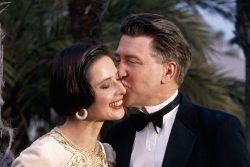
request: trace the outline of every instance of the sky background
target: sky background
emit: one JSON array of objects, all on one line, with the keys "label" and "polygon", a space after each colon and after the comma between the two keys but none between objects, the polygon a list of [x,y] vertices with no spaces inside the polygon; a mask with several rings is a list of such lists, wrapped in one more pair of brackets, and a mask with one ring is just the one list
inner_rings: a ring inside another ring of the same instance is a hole
[{"label": "sky background", "polygon": [[235,26],[234,28],[234,23],[230,22],[231,21],[226,20],[220,16],[215,14],[211,14],[203,10],[199,12],[201,12],[208,24],[210,24],[214,30],[221,31],[225,34],[225,43],[226,47],[233,47],[238,50],[239,56],[237,57],[220,56],[215,58],[214,61],[215,66],[219,67],[222,71],[219,71],[224,73],[228,76],[236,78],[236,79],[245,80],[245,59],[241,47],[240,49],[237,45],[233,45],[233,46],[228,44],[229,40],[233,38],[234,36]]},{"label": "sky background", "polygon": [[225,34],[225,36],[226,40],[230,40],[234,35],[234,29],[235,31],[234,23],[231,22],[227,20],[216,14],[211,14],[205,11],[201,11],[203,16],[204,16],[204,18],[215,30],[219,30],[224,32]]}]

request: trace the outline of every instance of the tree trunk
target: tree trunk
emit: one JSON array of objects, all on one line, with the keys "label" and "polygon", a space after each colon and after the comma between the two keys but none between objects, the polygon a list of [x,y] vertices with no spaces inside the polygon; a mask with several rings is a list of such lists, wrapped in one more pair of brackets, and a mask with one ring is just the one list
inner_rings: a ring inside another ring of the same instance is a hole
[{"label": "tree trunk", "polygon": [[104,13],[108,3],[108,0],[70,0],[69,3],[69,9],[71,21],[72,31],[73,38],[75,42],[84,42],[96,44],[96,43],[100,43],[100,36],[102,31],[102,27],[101,23],[103,16]]},{"label": "tree trunk", "polygon": [[246,61],[246,71],[245,92],[245,96],[246,122],[245,128],[247,143],[249,150],[250,148],[250,10],[249,12],[250,6],[250,1],[248,0],[237,0],[237,5],[236,24],[236,38],[239,44],[242,48],[244,52]]}]

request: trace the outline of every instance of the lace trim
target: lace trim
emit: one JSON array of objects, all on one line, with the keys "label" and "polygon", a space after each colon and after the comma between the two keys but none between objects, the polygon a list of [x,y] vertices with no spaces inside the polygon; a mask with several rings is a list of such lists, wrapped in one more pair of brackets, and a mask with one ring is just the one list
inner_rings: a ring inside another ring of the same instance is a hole
[{"label": "lace trim", "polygon": [[107,161],[105,151],[102,144],[103,143],[97,142],[97,149],[96,147],[94,151],[88,151],[80,149],[75,146],[57,129],[59,128],[55,128],[52,130],[46,135],[48,135],[52,137],[62,145],[64,146],[64,150],[65,149],[72,153],[72,155],[69,160],[65,166],[66,167],[91,167],[113,167],[115,166],[115,162],[113,162]]}]

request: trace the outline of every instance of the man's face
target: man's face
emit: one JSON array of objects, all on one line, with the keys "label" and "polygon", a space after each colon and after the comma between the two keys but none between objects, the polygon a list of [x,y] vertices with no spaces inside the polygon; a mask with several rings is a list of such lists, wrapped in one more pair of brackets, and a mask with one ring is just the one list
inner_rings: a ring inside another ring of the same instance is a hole
[{"label": "man's face", "polygon": [[126,35],[122,35],[116,52],[116,56],[118,65],[118,71],[119,75],[122,79],[122,82],[126,89],[126,93],[124,97],[124,106],[142,106],[155,105],[159,103],[158,99],[159,99],[161,86],[161,82],[163,74],[163,64],[157,62],[156,58],[152,56],[152,48],[151,44],[153,38],[145,36],[133,37]]}]

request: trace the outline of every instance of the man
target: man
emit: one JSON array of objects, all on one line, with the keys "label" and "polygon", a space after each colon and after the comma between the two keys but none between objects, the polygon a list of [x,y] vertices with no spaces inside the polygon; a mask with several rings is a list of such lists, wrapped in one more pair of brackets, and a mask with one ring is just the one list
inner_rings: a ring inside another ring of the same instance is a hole
[{"label": "man", "polygon": [[178,28],[171,22],[162,16],[155,14],[149,14],[145,13],[141,14],[130,15],[123,20],[121,27],[121,31],[122,35],[116,52],[118,65],[118,72],[123,84],[128,91],[124,97],[124,106],[140,107],[140,112],[130,114],[129,118],[112,127],[108,133],[107,140],[115,149],[117,156],[117,166],[146,167],[250,167],[249,155],[245,143],[242,129],[240,123],[237,118],[226,113],[209,109],[193,104],[183,97],[178,90],[191,63],[191,54],[187,43]]}]

